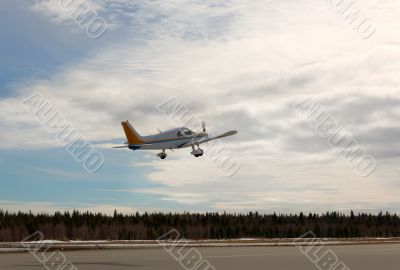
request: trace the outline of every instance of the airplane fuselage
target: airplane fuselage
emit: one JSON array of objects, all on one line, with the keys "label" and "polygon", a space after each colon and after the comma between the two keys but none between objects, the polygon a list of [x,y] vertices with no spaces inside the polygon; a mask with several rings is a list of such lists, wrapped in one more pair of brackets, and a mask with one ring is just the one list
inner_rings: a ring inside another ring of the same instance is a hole
[{"label": "airplane fuselage", "polygon": [[[121,122],[127,139],[126,145],[113,147],[116,148],[124,148],[126,147],[132,150],[162,150],[162,153],[157,154],[161,159],[165,159],[167,155],[165,152],[166,149],[176,149],[188,147],[192,147],[191,154],[196,157],[202,156],[204,152],[199,145],[209,141],[233,135],[237,133],[237,131],[232,131],[226,132],[218,136],[211,137],[206,133],[205,124],[203,124],[203,132],[195,132],[186,127],[176,128],[161,132],[158,134],[147,136],[141,136],[130,124],[128,120],[125,121]],[[196,145],[198,149],[194,149]]]},{"label": "airplane fuselage", "polygon": [[188,143],[194,140],[193,139],[205,138],[209,137],[207,133],[201,133],[189,132],[192,134],[184,134],[184,132],[189,130],[183,128],[177,128],[165,131],[159,134],[148,136],[141,136],[142,143],[138,144],[129,144],[129,149],[136,150],[153,150],[174,149],[186,147],[189,147]]}]

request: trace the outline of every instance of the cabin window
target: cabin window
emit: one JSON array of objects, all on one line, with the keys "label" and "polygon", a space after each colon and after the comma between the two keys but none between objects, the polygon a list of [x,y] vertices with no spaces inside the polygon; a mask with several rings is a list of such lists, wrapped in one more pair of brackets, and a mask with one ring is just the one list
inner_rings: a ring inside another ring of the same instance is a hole
[{"label": "cabin window", "polygon": [[182,136],[189,136],[193,135],[193,133],[190,129],[184,128],[180,130],[177,132],[177,136],[179,137]]}]

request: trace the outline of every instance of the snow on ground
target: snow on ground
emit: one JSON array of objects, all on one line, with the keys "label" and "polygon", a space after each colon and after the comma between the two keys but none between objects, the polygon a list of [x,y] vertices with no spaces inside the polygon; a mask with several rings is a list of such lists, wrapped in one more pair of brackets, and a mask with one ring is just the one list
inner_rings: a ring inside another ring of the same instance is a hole
[{"label": "snow on ground", "polygon": [[317,244],[330,246],[333,245],[348,245],[371,244],[400,244],[400,238],[387,238],[333,239],[319,239],[323,241],[312,241],[311,238],[305,239],[301,242],[297,241],[300,239],[268,239],[246,238],[238,239],[202,240],[188,240],[182,239],[178,242],[171,240],[158,242],[155,240],[116,240],[112,241],[108,240],[84,241],[80,240],[69,241],[51,240],[24,242],[0,243],[0,253],[11,252],[25,252],[36,248],[56,250],[60,249],[65,250],[94,249],[123,249],[169,247],[176,246],[199,247],[261,247],[284,246],[315,245]]}]

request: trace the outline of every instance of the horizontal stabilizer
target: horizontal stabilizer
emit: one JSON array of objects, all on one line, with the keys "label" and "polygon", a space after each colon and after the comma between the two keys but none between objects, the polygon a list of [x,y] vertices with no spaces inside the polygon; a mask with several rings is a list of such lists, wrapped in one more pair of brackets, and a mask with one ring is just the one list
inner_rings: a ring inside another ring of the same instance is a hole
[{"label": "horizontal stabilizer", "polygon": [[125,146],[115,146],[111,148],[126,148],[130,146],[126,145],[123,145]]}]

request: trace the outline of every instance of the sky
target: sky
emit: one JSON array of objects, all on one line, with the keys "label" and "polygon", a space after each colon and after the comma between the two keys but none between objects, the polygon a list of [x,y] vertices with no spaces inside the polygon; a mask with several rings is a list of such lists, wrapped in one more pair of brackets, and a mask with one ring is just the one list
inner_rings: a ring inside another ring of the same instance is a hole
[{"label": "sky", "polygon": [[[116,209],[121,212],[146,211],[180,212],[184,211],[203,212],[208,211],[284,213],[339,211],[375,212],[382,211],[400,212],[400,168],[400,88],[400,3],[395,0],[348,1],[364,21],[355,22],[343,12],[343,1],[309,0],[237,0],[197,0],[193,1],[175,0],[82,0],[97,16],[106,22],[106,31],[98,38],[91,37],[59,0],[2,0],[0,7],[0,209],[14,211],[54,212],[75,209],[109,213]],[[111,148],[124,143],[125,138],[120,122],[128,119],[140,134],[147,135],[183,124],[160,113],[158,105],[173,97],[189,109],[190,116],[206,121],[208,131],[213,134],[236,129],[238,134],[220,141],[223,148],[239,161],[240,169],[232,177],[225,176],[211,158],[193,158],[189,148],[168,152],[167,160],[159,160],[156,151],[134,151]],[[88,172],[36,118],[22,101],[39,92],[104,156],[104,165],[94,173]],[[361,176],[347,160],[292,107],[307,99],[318,105],[376,161],[376,170],[367,176]]]}]

